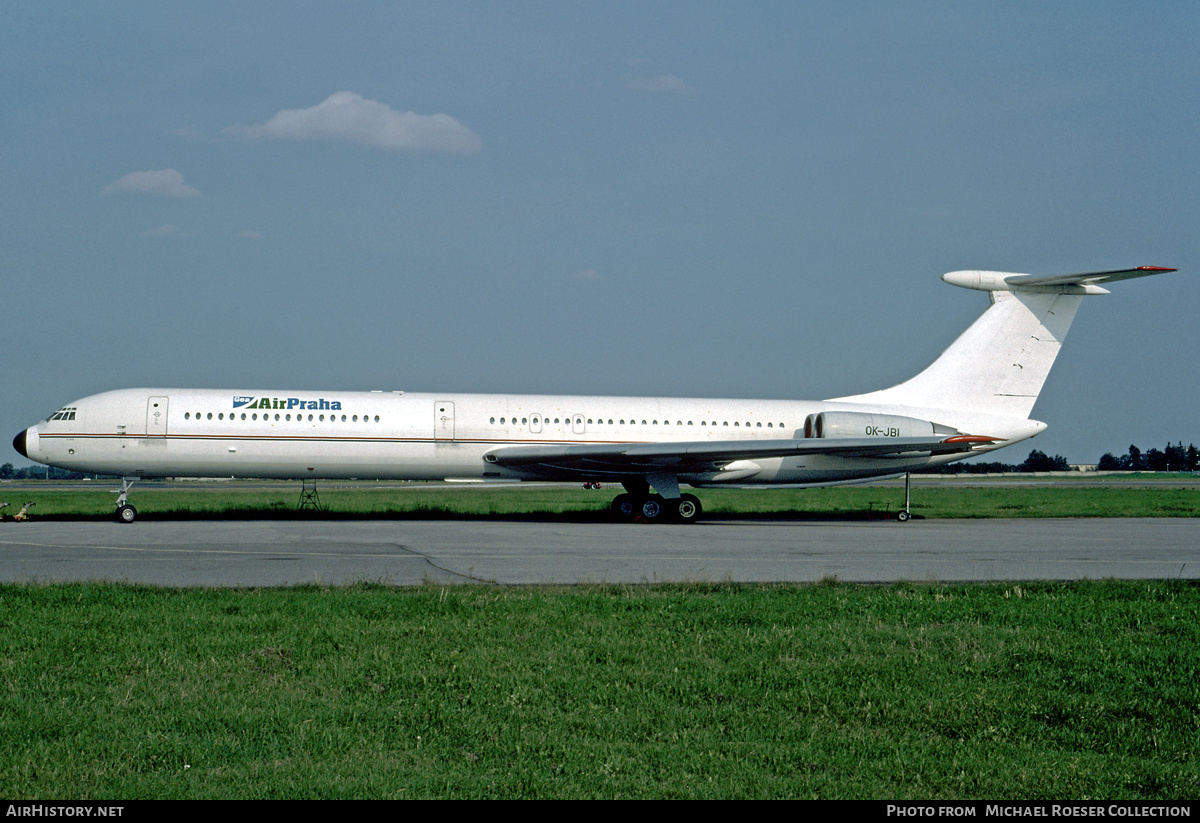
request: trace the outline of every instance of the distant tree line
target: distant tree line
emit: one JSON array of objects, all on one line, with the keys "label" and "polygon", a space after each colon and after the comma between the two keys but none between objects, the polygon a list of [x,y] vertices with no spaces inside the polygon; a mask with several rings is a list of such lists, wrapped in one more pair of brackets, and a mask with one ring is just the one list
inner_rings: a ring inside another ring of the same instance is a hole
[{"label": "distant tree line", "polygon": [[75,471],[37,465],[32,465],[18,469],[11,463],[4,463],[0,468],[0,480],[25,480],[29,479],[42,480],[48,479],[57,480],[75,480],[101,477],[101,475],[87,474]]},{"label": "distant tree line", "polygon": [[[1144,453],[1134,445],[1130,445],[1128,453],[1119,457],[1107,452],[1096,465],[1098,471],[1141,471],[1180,472],[1200,470],[1200,451],[1194,444],[1184,448],[1181,442],[1175,445],[1168,444],[1163,451],[1153,448]],[[960,474],[1067,471],[1070,467],[1065,458],[1059,455],[1051,457],[1038,450],[1032,450],[1024,462],[1015,465],[997,462],[960,462],[921,469],[918,473],[935,474]]]},{"label": "distant tree line", "polygon": [[1103,454],[1096,468],[1103,471],[1157,471],[1162,472],[1197,471],[1200,467],[1200,452],[1195,445],[1191,444],[1185,449],[1180,442],[1174,445],[1167,444],[1164,450],[1153,448],[1144,453],[1137,447],[1131,444],[1127,453],[1119,457],[1109,453]]},{"label": "distant tree line", "polygon": [[1058,455],[1050,457],[1039,450],[1032,450],[1026,460],[1019,464],[1011,464],[999,462],[960,462],[929,467],[917,470],[913,473],[932,474],[977,474],[1029,472],[1067,471],[1070,467],[1065,457]]}]

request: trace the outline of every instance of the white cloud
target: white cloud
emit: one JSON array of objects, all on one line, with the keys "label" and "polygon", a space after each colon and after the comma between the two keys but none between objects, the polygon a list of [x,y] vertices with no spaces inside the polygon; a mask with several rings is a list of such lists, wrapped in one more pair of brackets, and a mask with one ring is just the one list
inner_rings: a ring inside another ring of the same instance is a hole
[{"label": "white cloud", "polygon": [[254,126],[229,126],[224,132],[246,139],[262,140],[337,141],[354,143],[387,150],[472,154],[481,150],[481,139],[451,116],[444,114],[422,115],[411,112],[399,112],[380,102],[366,99],[353,92],[341,91],[308,109],[284,109],[262,124]]},{"label": "white cloud", "polygon": [[131,172],[103,189],[104,193],[128,192],[178,197],[193,197],[201,195],[198,190],[185,183],[182,173],[172,169]]},{"label": "white cloud", "polygon": [[142,237],[172,237],[180,235],[178,227],[172,224],[166,224],[162,226],[142,232]]},{"label": "white cloud", "polygon": [[261,232],[253,230],[243,230],[238,232],[236,236],[242,239],[259,240],[263,239],[263,235]]},{"label": "white cloud", "polygon": [[571,275],[572,279],[582,281],[598,281],[602,279],[602,277],[599,272],[594,269],[585,269],[587,270],[578,271]]}]

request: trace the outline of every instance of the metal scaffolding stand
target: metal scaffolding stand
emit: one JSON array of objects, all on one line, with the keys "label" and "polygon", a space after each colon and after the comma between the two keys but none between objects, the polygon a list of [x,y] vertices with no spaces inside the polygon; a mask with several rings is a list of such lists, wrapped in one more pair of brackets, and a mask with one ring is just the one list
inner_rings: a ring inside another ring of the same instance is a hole
[{"label": "metal scaffolding stand", "polygon": [[309,509],[316,511],[320,511],[321,507],[317,489],[317,484],[316,480],[303,479],[302,482],[302,488],[297,508],[298,511]]}]

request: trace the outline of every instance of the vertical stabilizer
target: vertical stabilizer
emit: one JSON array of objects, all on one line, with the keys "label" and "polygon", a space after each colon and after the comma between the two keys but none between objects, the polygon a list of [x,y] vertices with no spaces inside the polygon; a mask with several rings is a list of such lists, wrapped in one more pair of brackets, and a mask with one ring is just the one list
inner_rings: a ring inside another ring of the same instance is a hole
[{"label": "vertical stabilizer", "polygon": [[1084,295],[1108,293],[1099,283],[1150,275],[1175,269],[1142,267],[1133,269],[1073,275],[1042,276],[982,271],[953,272],[942,276],[947,283],[990,292],[992,305],[931,365],[915,377],[892,388],[861,395],[839,398],[835,401],[960,410],[1022,419],[1028,418]]}]

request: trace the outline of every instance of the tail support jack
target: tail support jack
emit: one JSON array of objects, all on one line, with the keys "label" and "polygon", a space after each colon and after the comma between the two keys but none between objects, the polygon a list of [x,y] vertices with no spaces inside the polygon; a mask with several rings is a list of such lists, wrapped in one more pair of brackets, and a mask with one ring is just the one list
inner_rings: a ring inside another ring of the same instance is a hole
[{"label": "tail support jack", "polygon": [[911,516],[911,473],[905,472],[905,499],[904,508],[896,515],[898,522],[906,522],[910,520]]},{"label": "tail support jack", "polygon": [[297,507],[297,511],[301,511],[307,509],[311,509],[315,511],[320,511],[321,507],[317,490],[317,480],[303,479],[301,492]]}]

